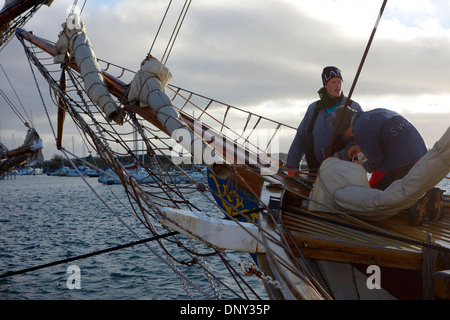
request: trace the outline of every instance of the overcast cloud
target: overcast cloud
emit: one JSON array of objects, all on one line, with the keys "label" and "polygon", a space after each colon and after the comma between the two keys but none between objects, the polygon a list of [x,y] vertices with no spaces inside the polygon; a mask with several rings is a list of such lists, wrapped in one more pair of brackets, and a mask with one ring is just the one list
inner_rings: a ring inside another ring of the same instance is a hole
[{"label": "overcast cloud", "polygon": [[[190,8],[167,64],[173,75],[173,84],[239,107],[253,110],[257,113],[294,126],[298,125],[308,105],[318,98],[317,93],[321,86],[320,74],[324,66],[335,65],[343,70],[345,94],[350,89],[366,45],[383,1],[333,0],[238,0],[193,0]],[[450,122],[450,93],[448,88],[450,69],[450,4],[443,0],[392,0],[388,3],[352,98],[360,103],[365,110],[380,107],[393,109],[403,114],[414,123],[424,137],[429,148],[445,132]],[[97,1],[87,1],[82,14],[90,40],[98,57],[136,71],[149,50],[169,1],[128,0],[124,1]],[[0,53],[0,60],[24,105],[31,111],[35,126],[46,144],[45,156],[49,158],[55,154],[54,140],[22,47],[14,37]],[[73,1],[55,0],[51,7],[42,7],[25,28],[44,38],[55,41]],[[0,100],[0,120],[1,138],[10,149],[22,143],[26,130],[4,102]],[[161,57],[178,14],[185,1],[173,1],[174,5],[152,52],[157,58]],[[4,75],[0,70],[0,88],[19,106]],[[77,132],[67,127],[64,142],[71,145],[71,138]],[[47,97],[47,105],[55,120],[56,110]],[[48,89],[42,93],[48,96]],[[282,146],[290,145],[288,140]]]}]

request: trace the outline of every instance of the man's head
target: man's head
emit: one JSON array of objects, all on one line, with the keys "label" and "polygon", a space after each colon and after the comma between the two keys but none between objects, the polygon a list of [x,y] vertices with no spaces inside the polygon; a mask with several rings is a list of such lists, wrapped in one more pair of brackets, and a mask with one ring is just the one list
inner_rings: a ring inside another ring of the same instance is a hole
[{"label": "man's head", "polygon": [[342,86],[343,78],[341,72],[337,67],[332,66],[328,66],[323,69],[322,76],[321,74],[323,84],[326,90],[328,95],[331,97],[338,97],[341,95],[342,91]]},{"label": "man's head", "polygon": [[[331,114],[331,122],[333,126],[337,132],[337,134],[344,134],[349,137],[353,136],[352,127],[352,121],[353,117],[357,112],[357,111],[349,107],[345,108],[345,106],[338,106]],[[338,126],[340,121],[341,121],[341,123],[339,127]],[[341,120],[342,117],[342,122]]]}]

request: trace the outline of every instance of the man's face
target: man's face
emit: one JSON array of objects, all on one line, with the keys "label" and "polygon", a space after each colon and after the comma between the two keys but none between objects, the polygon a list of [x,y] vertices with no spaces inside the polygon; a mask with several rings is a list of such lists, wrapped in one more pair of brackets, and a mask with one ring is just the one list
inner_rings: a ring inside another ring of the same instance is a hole
[{"label": "man's face", "polygon": [[342,86],[343,82],[341,78],[335,77],[331,79],[330,79],[325,86],[327,93],[331,98],[335,98],[340,96],[342,92]]}]

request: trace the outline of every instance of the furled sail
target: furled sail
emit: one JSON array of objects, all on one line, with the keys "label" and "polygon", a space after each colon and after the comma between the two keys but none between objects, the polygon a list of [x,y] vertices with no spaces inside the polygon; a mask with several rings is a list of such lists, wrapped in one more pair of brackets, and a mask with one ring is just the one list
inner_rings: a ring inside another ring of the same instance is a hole
[{"label": "furled sail", "polygon": [[105,114],[108,121],[114,121],[119,124],[123,124],[124,111],[115,102],[111,96],[107,88],[100,68],[97,62],[96,57],[88,37],[85,31],[85,25],[83,21],[78,15],[74,15],[73,20],[69,19],[66,23],[62,24],[63,30],[59,35],[59,38],[56,44],[56,48],[60,54],[54,57],[55,63],[63,63],[74,59],[80,69],[80,73],[83,79],[87,94],[90,98]]},{"label": "furled sail", "polygon": [[395,181],[383,191],[369,187],[365,170],[360,165],[334,158],[326,159],[320,167],[318,177],[313,188],[308,206],[308,210],[315,211],[337,212],[344,211],[369,221],[380,221],[391,217],[400,211],[409,208],[429,190],[446,177],[450,170],[450,126],[438,142],[418,161],[404,178]]},{"label": "furled sail", "polygon": [[201,157],[202,162],[211,165],[219,160],[221,164],[222,158],[218,158],[213,151],[212,147],[205,143],[201,137],[193,132],[184,122],[180,115],[174,108],[170,99],[166,94],[164,89],[172,77],[168,68],[155,58],[150,55],[141,63],[141,68],[135,75],[129,86],[127,98],[130,103],[136,103],[141,107],[150,107],[171,137],[176,140],[179,144],[196,158]]}]

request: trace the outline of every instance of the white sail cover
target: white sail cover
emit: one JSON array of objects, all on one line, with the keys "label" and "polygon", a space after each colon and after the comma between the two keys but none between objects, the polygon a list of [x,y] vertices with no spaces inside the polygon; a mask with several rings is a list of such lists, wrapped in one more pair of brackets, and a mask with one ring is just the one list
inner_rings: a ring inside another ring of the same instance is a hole
[{"label": "white sail cover", "polygon": [[308,209],[312,211],[339,212],[346,212],[370,221],[379,221],[391,217],[400,211],[409,208],[429,190],[447,176],[450,170],[450,126],[438,142],[418,161],[404,178],[393,182],[390,186],[383,191],[369,187],[365,170],[358,164],[333,158],[326,159],[321,166],[311,194]]},{"label": "white sail cover", "polygon": [[[212,164],[213,150],[209,145],[205,144],[201,137],[195,134],[184,122],[173,106],[171,101],[165,92],[165,87],[172,77],[168,68],[164,66],[161,62],[152,56],[148,56],[141,64],[141,68],[135,75],[129,86],[127,98],[132,103],[138,103],[142,107],[150,107],[154,112],[158,119],[163,125],[169,134],[185,149],[189,152],[196,158],[208,164]],[[199,152],[194,151],[197,147]]]},{"label": "white sail cover", "polygon": [[115,102],[109,92],[104,81],[100,66],[98,65],[96,57],[85,31],[85,25],[83,21],[79,16],[74,14],[73,17],[74,20],[67,20],[71,22],[62,24],[63,30],[59,35],[59,38],[56,44],[56,48],[60,54],[55,56],[54,63],[63,63],[73,58],[80,69],[80,73],[84,83],[86,92],[89,97],[105,114],[108,121],[114,121],[119,124],[123,124],[123,111]]},{"label": "white sail cover", "polygon": [[164,88],[172,78],[172,75],[167,67],[166,67],[154,57],[150,57],[142,62],[140,70],[136,73],[134,78],[130,84],[127,98],[131,102],[139,101],[141,107],[148,106],[152,108],[156,115],[158,120],[163,124],[167,131],[171,134],[177,129],[183,126],[182,122],[177,111],[173,108],[171,100],[166,94]]}]

